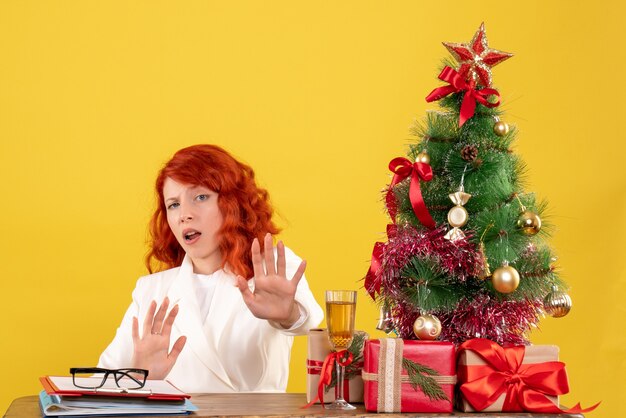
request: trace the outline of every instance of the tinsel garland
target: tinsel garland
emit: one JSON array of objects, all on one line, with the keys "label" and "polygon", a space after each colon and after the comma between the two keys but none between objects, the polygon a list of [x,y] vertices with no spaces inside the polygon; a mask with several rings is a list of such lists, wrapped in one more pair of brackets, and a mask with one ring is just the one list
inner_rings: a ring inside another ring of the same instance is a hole
[{"label": "tinsel garland", "polygon": [[[444,238],[447,228],[442,226],[432,230],[418,230],[409,224],[396,227],[393,235],[389,237],[389,241],[384,245],[381,267],[377,273],[377,280],[381,280],[384,297],[398,298],[401,290],[398,280],[402,271],[411,258],[415,257],[436,259],[441,268],[455,280],[462,282],[471,277],[479,274],[482,263],[482,255],[477,251],[476,246],[467,239],[460,240],[453,242]],[[472,235],[468,233],[468,239]]]},{"label": "tinsel garland", "polygon": [[538,300],[498,300],[487,294],[474,296],[471,300],[466,299],[458,305],[456,309],[451,312],[443,314],[440,318],[443,330],[441,336],[444,340],[454,342],[458,344],[471,338],[484,338],[489,339],[501,345],[526,345],[530,343],[526,337],[532,327],[536,327],[541,313],[542,302]]},{"label": "tinsel garland", "polygon": [[[501,345],[528,345],[529,341],[526,336],[532,328],[537,326],[541,312],[542,302],[537,300],[498,300],[487,294],[479,294],[474,297],[464,299],[454,310],[434,312],[442,324],[442,332],[438,339],[459,344],[469,339],[476,338],[486,338],[496,342]],[[413,323],[420,314],[412,305],[400,301],[393,309],[392,313],[395,320],[396,330],[402,339],[415,339],[413,331]]]}]

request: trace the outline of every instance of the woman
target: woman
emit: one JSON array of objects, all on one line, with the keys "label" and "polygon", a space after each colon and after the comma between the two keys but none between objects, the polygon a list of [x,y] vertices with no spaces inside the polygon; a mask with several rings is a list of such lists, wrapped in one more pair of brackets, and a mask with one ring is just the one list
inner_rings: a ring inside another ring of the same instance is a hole
[{"label": "woman", "polygon": [[271,220],[272,211],[266,191],[256,186],[252,169],[236,160],[221,148],[211,145],[196,145],[178,151],[159,173],[156,183],[157,207],[150,222],[151,248],[145,261],[151,274],[155,265],[159,271],[139,279],[133,294],[133,299],[112,342],[100,357],[99,367],[110,368],[130,367],[148,369],[150,379],[166,379],[185,392],[283,392],[287,386],[290,352],[294,335],[303,334],[320,323],[323,317],[322,310],[315,300],[304,277],[305,263],[279,241],[274,249],[272,235],[280,232]]}]

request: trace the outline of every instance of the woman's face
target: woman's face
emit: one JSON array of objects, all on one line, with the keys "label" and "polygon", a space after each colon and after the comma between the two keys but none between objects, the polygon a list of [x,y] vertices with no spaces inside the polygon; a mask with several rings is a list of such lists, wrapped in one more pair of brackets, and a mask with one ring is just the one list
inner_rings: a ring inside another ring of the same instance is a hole
[{"label": "woman's face", "polygon": [[205,187],[180,183],[168,177],[164,183],[163,192],[168,224],[175,237],[193,263],[195,273],[210,274],[219,269],[222,263],[222,259],[217,234],[223,223],[223,218],[218,206],[218,193]]}]

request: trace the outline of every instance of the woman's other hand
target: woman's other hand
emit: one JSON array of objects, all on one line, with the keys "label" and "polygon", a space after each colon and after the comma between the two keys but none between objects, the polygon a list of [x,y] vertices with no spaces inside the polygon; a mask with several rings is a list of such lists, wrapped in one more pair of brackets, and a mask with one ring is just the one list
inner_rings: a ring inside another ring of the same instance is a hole
[{"label": "woman's other hand", "polygon": [[[263,256],[261,252],[260,245],[257,239],[253,241],[251,250],[254,273],[254,291],[250,290],[247,281],[242,276],[237,276],[237,285],[242,294],[244,301],[254,316],[258,318],[278,322],[283,328],[289,328],[300,318],[300,311],[294,298],[298,284],[306,268],[306,262],[302,260],[292,279],[288,280],[286,276],[286,262],[284,245],[280,240],[277,244],[277,260],[275,260],[272,237],[269,233],[265,236]],[[265,260],[265,270],[263,266],[263,260]]]},{"label": "woman's other hand", "polygon": [[152,301],[149,308],[144,321],[142,336],[139,335],[139,329],[137,316],[133,318],[132,330],[132,335],[134,347],[132,363],[133,367],[149,370],[148,379],[162,380],[166,377],[174,365],[186,342],[186,337],[182,336],[177,339],[169,353],[171,329],[179,309],[177,304],[167,313],[169,304],[169,300],[166,296],[157,312],[156,309],[157,305],[156,301]]}]

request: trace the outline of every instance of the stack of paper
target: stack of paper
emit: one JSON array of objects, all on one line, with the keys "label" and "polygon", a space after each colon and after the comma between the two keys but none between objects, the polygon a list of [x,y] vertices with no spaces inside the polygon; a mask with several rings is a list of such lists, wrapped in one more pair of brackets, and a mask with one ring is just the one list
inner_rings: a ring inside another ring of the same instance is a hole
[{"label": "stack of paper", "polygon": [[[163,380],[148,380],[143,388],[139,390],[127,390],[118,387],[114,384],[108,384],[95,390],[75,388],[71,377],[51,376],[39,378],[44,388],[40,395],[40,405],[44,416],[48,417],[65,416],[104,416],[127,415],[186,415],[198,409],[189,400],[190,396],[176,388],[168,382]],[[94,386],[102,381],[98,378],[94,378]],[[82,382],[81,385],[89,386],[89,382]]]}]

